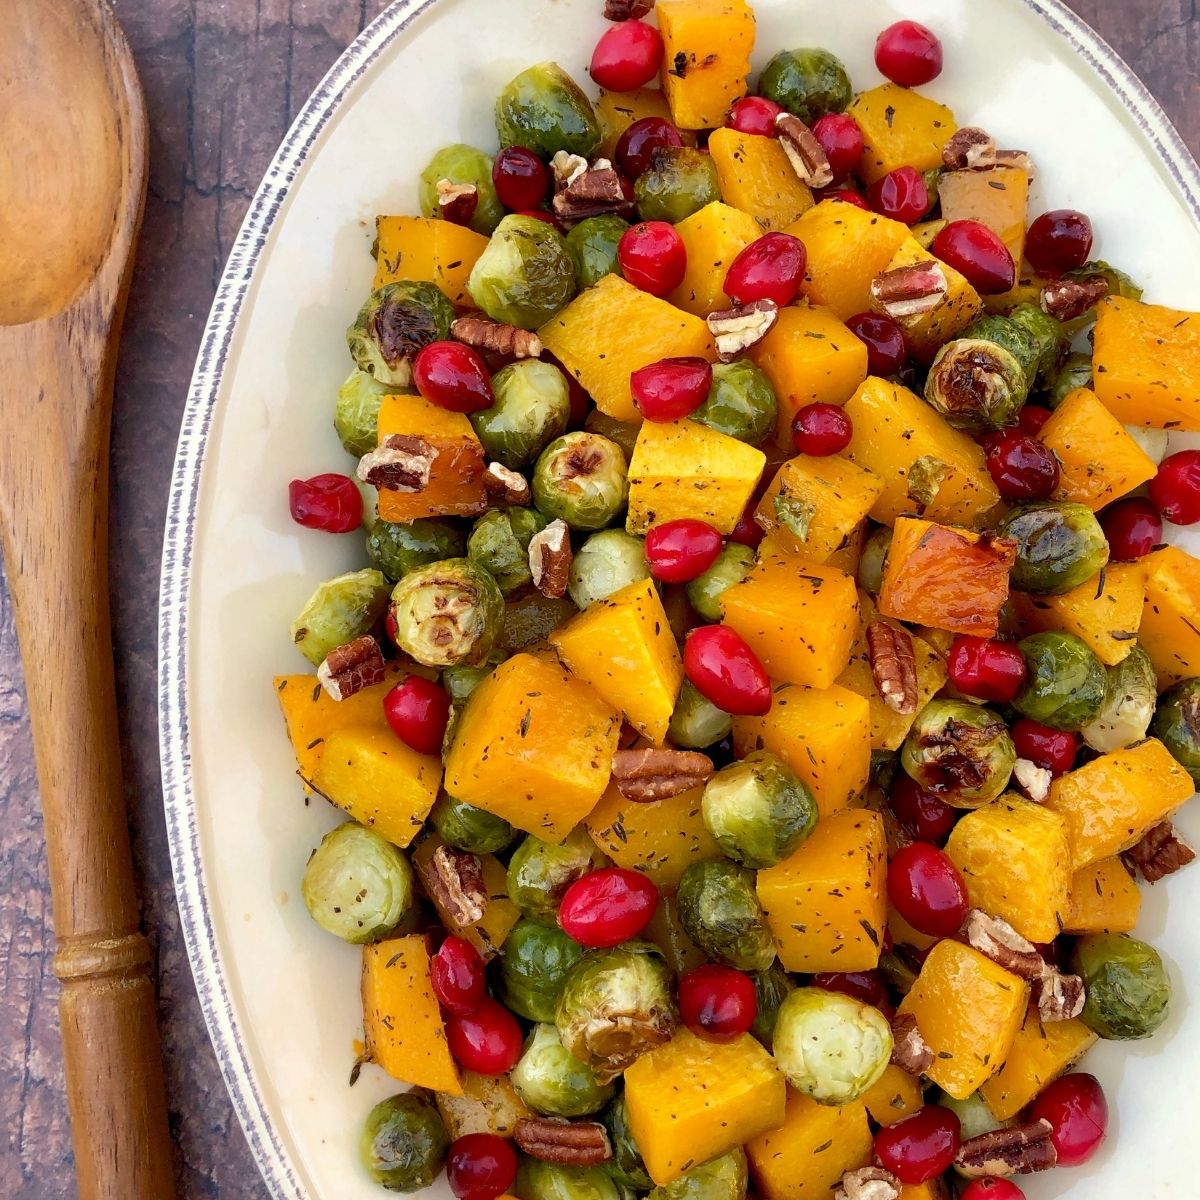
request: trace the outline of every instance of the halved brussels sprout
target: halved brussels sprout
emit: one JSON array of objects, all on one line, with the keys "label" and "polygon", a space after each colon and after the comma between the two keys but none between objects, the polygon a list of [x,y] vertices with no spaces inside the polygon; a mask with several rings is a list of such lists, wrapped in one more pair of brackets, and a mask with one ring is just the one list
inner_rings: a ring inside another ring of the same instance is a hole
[{"label": "halved brussels sprout", "polygon": [[1005,722],[988,708],[968,702],[951,700],[932,700],[918,715],[902,747],[901,766],[923,788],[959,808],[977,808],[997,798],[1006,788],[1016,761],[1016,752]]},{"label": "halved brussels sprout", "polygon": [[608,1132],[613,1151],[613,1157],[607,1165],[608,1171],[619,1184],[639,1192],[649,1191],[654,1185],[646,1169],[639,1150],[629,1128],[627,1107],[623,1091],[613,1101],[602,1116],[602,1120]]},{"label": "halved brussels sprout", "polygon": [[553,1022],[566,977],[570,970],[583,956],[584,948],[556,926],[547,925],[527,918],[519,921],[505,940],[502,950],[500,964],[503,1001],[510,1009],[526,1019],[542,1022]]},{"label": "halved brussels sprout", "polygon": [[717,707],[701,694],[689,680],[684,679],[668,729],[667,739],[675,746],[688,749],[702,750],[720,741],[732,731],[732,716]]},{"label": "halved brussels sprout", "polygon": [[586,1167],[573,1167],[560,1165],[525,1157],[521,1161],[515,1185],[515,1194],[522,1200],[629,1200],[622,1188],[604,1166]]},{"label": "halved brussels sprout", "polygon": [[594,533],[586,539],[572,561],[568,585],[569,595],[578,608],[584,609],[629,585],[650,578],[650,572],[645,556],[644,541],[619,529],[608,529]]},{"label": "halved brussels sprout", "polygon": [[622,275],[617,253],[618,245],[624,232],[630,227],[629,222],[616,215],[609,214],[587,218],[571,229],[565,238],[575,264],[577,283],[581,290],[592,286],[605,276],[611,274]]},{"label": "halved brussels sprout", "polygon": [[456,312],[447,297],[432,283],[416,281],[398,281],[383,286],[371,294],[347,332],[347,343],[356,365],[379,382],[393,388],[406,388],[411,382],[411,361],[425,345],[447,338]]},{"label": "halved brussels sprout", "polygon": [[585,431],[577,431],[563,435],[550,443],[537,460],[532,481],[532,493],[536,507],[547,516],[564,520],[572,529],[599,530],[609,524],[625,505],[628,491],[626,462],[620,447],[606,437]]},{"label": "halved brussels sprout", "polygon": [[690,419],[752,445],[758,445],[776,429],[777,399],[771,382],[762,370],[747,358],[732,362],[715,364],[712,369],[712,383],[706,400],[690,414]]},{"label": "halved brussels sprout", "polygon": [[759,971],[752,974],[755,987],[757,1006],[755,1021],[750,1030],[751,1034],[769,1050],[773,1048],[774,1032],[779,1010],[787,996],[795,989],[796,985],[785,971],[777,964],[765,971]]},{"label": "halved brussels sprout", "polygon": [[442,668],[463,664],[476,667],[486,662],[500,632],[504,614],[504,599],[496,582],[488,572],[467,558],[454,558],[427,565],[405,575],[392,591],[391,610],[395,623],[396,644],[417,661],[428,666]]},{"label": "halved brussels sprout", "polygon": [[394,523],[377,520],[367,538],[367,553],[378,568],[394,583],[417,568],[449,558],[458,558],[464,554],[466,544],[462,533],[456,526],[446,521],[433,519],[416,519],[408,523]]},{"label": "halved brussels sprout", "polygon": [[1022,362],[1008,349],[998,343],[981,339],[958,338],[945,344],[939,351],[926,379],[924,397],[953,427],[975,435],[996,431],[1015,424],[1029,393],[1029,380]]},{"label": "halved brussels sprout", "polygon": [[453,847],[473,854],[494,854],[506,849],[517,835],[506,820],[486,810],[466,803],[446,793],[442,793],[433,806],[429,819],[444,842]]},{"label": "halved brussels sprout", "polygon": [[438,151],[421,174],[419,182],[419,201],[422,215],[428,218],[440,216],[437,185],[442,179],[454,184],[471,184],[477,188],[477,206],[469,224],[470,228],[486,237],[492,233],[504,215],[504,208],[499,199],[493,181],[492,171],[493,161],[490,156],[468,145],[459,143],[447,146]]},{"label": "halved brussels sprout", "polygon": [[1045,632],[1025,638],[1017,644],[1029,670],[1025,686],[1013,701],[1013,707],[1024,716],[1059,730],[1079,731],[1098,718],[1104,705],[1107,681],[1104,667],[1088,646],[1076,636],[1057,632]]},{"label": "halved brussels sprout", "polygon": [[720,598],[726,589],[744,580],[755,564],[756,556],[754,550],[740,543],[730,541],[726,543],[711,566],[699,576],[688,583],[686,589],[688,599],[698,614],[706,620],[715,622],[723,619]]},{"label": "halved brussels sprout", "polygon": [[684,146],[663,146],[653,151],[650,167],[638,176],[634,184],[634,192],[639,215],[645,221],[664,221],[677,224],[714,201],[720,201],[721,195],[716,168],[711,156],[699,148]]},{"label": "halved brussels sprout", "polygon": [[1049,408],[1056,408],[1073,392],[1081,388],[1091,388],[1093,381],[1093,360],[1090,354],[1071,352],[1048,380],[1048,386],[1045,398]]},{"label": "halved brussels sprout", "polygon": [[963,332],[962,337],[967,340],[992,342],[1009,351],[1022,364],[1028,385],[1032,386],[1037,376],[1042,348],[1038,337],[1025,325],[1008,316],[990,314],[975,321]]},{"label": "halved brussels sprout", "polygon": [[1152,734],[1161,740],[1173,756],[1189,773],[1196,784],[1200,788],[1200,679],[1194,678],[1179,682],[1161,696],[1151,728]]},{"label": "halved brussels sprout", "polygon": [[611,1083],[602,1085],[598,1083],[590,1067],[575,1057],[562,1045],[556,1025],[543,1023],[535,1025],[511,1074],[512,1083],[523,1101],[536,1112],[557,1117],[579,1117],[596,1112],[612,1098],[614,1088]]},{"label": "halved brussels sprout", "polygon": [[383,398],[391,389],[366,371],[356,368],[339,389],[335,406],[334,427],[344,449],[358,459],[376,448],[378,441],[378,417]]},{"label": "halved brussels sprout", "polygon": [[1087,745],[1102,753],[1116,751],[1144,738],[1154,714],[1157,697],[1157,682],[1155,669],[1148,655],[1140,646],[1136,646],[1121,663],[1106,669],[1105,693],[1101,709],[1095,718],[1082,727],[1082,736]]},{"label": "halved brussels sprout", "polygon": [[859,587],[873,596],[877,596],[882,584],[885,562],[893,537],[893,530],[885,525],[870,532],[864,544],[857,571],[857,582]]},{"label": "halved brussels sprout", "polygon": [[511,214],[501,221],[472,270],[468,280],[468,290],[475,303],[492,319],[525,329],[537,329],[570,301],[576,290],[574,265],[563,237],[553,225],[534,217]]},{"label": "halved brussels sprout", "polygon": [[492,509],[479,518],[467,539],[467,557],[491,574],[505,597],[531,584],[532,578],[529,562],[529,545],[534,535],[546,527],[548,521],[542,514],[531,508],[510,507]]},{"label": "halved brussels sprout", "polygon": [[583,828],[578,826],[559,846],[530,835],[520,844],[510,860],[507,872],[507,890],[509,898],[525,916],[544,923],[556,923],[559,903],[568,887],[575,881],[604,863],[604,857]]},{"label": "halved brussels sprout", "polygon": [[744,971],[767,971],[775,961],[776,951],[756,893],[754,872],[724,859],[712,859],[691,864],[681,877],[677,897],[679,918],[685,932],[709,958]]},{"label": "halved brussels sprout", "polygon": [[428,1093],[419,1089],[383,1100],[372,1109],[366,1119],[360,1138],[360,1157],[367,1172],[373,1181],[392,1191],[417,1192],[428,1188],[441,1172],[449,1145],[449,1140],[442,1118]]},{"label": "halved brussels sprout", "polygon": [[603,134],[593,106],[577,83],[555,62],[542,62],[520,73],[502,90],[496,102],[495,119],[500,147],[523,146],[549,161],[559,150],[591,159],[599,147]]},{"label": "halved brussels sprout", "polygon": [[1090,509],[1078,502],[1048,501],[1022,505],[1011,510],[999,523],[998,535],[1015,540],[1017,547],[1017,558],[1011,574],[1013,588],[1030,593],[1057,595],[1072,590],[1098,573],[1108,562],[1109,548],[1101,527]]},{"label": "halved brussels sprout", "polygon": [[588,414],[583,426],[587,431],[601,435],[615,442],[623,451],[627,464],[632,458],[640,429],[640,424],[618,421],[604,413],[599,408],[593,408]]},{"label": "halved brussels sprout", "polygon": [[1022,304],[1013,309],[1008,315],[1010,321],[1024,328],[1035,340],[1037,347],[1037,358],[1035,366],[1034,379],[1044,382],[1054,377],[1063,359],[1069,344],[1069,339],[1061,322],[1034,304]]},{"label": "halved brussels sprout", "polygon": [[319,666],[332,650],[368,633],[383,616],[387,608],[388,582],[380,571],[368,568],[338,576],[319,585],[290,627],[291,637],[297,647],[312,664]]},{"label": "halved brussels sprout", "polygon": [[748,1188],[748,1165],[745,1150],[741,1146],[692,1169],[670,1184],[653,1188],[646,1200],[745,1200]]},{"label": "halved brussels sprout", "polygon": [[853,97],[853,89],[844,63],[829,51],[817,47],[780,52],[773,57],[761,74],[758,85],[759,94],[774,101],[810,125],[827,113],[845,111]]},{"label": "halved brussels sprout", "polygon": [[1083,978],[1087,999],[1080,1019],[1102,1038],[1109,1040],[1135,1040],[1149,1037],[1162,1026],[1168,1014],[1172,993],[1171,983],[1159,954],[1145,942],[1124,934],[1093,934],[1079,938],[1073,956],[1071,968]]},{"label": "halved brussels sprout", "polygon": [[551,363],[530,358],[507,365],[493,377],[492,384],[495,401],[490,408],[471,414],[470,419],[488,457],[514,470],[520,470],[536,459],[546,445],[565,431],[570,415],[570,395],[568,382],[562,372]]}]

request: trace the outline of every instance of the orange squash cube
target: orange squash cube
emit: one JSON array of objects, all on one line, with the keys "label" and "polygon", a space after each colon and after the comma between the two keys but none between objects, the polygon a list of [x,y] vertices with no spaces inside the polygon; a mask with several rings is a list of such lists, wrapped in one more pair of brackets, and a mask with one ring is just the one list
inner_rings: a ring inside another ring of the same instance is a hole
[{"label": "orange squash cube", "polygon": [[885,1127],[895,1124],[912,1115],[924,1105],[922,1086],[918,1078],[894,1064],[889,1064],[880,1078],[861,1098],[871,1118],[878,1124]]},{"label": "orange squash cube", "polygon": [[978,222],[991,229],[1005,244],[1018,268],[1023,259],[1028,213],[1030,174],[1024,168],[1012,166],[998,166],[990,169],[950,171],[941,176],[938,186],[942,215],[946,222],[969,220]]},{"label": "orange squash cube", "polygon": [[682,283],[666,298],[675,306],[699,317],[706,317],[712,312],[730,308],[732,304],[723,287],[728,268],[737,255],[760,236],[761,231],[753,217],[728,204],[714,201],[674,226],[683,241],[687,254],[687,268]]},{"label": "orange squash cube", "polygon": [[486,247],[489,239],[464,226],[436,218],[397,216],[381,216],[376,219],[378,244],[373,291],[387,284],[407,280],[432,282],[458,307],[475,308],[467,288],[467,281],[476,262]]},{"label": "orange squash cube", "polygon": [[[658,88],[645,87],[629,92],[614,92],[602,89],[593,104],[602,132],[600,155],[614,162],[617,142],[628,127],[636,121],[649,117],[657,117],[670,121],[672,117],[665,93]],[[689,143],[695,140],[686,136],[685,141]]]},{"label": "orange squash cube", "polygon": [[1093,933],[1127,933],[1136,928],[1141,908],[1141,893],[1136,882],[1118,856],[1098,860],[1075,872],[1072,877],[1062,932],[1074,935]]},{"label": "orange squash cube", "polygon": [[901,166],[910,166],[921,172],[942,166],[942,150],[958,128],[952,111],[914,90],[889,82],[858,95],[847,110],[861,126],[865,146],[858,173],[866,183],[873,183]]},{"label": "orange squash cube", "polygon": [[761,233],[784,229],[814,205],[813,193],[798,177],[778,139],[739,132],[727,126],[714,131],[708,142],[708,149],[717,172],[720,191],[725,202],[754,219]]},{"label": "orange squash cube", "polygon": [[1139,635],[1140,643],[1149,655],[1156,669],[1160,691],[1184,679],[1200,676],[1200,561],[1176,546],[1167,546],[1142,560],[1145,576],[1146,595]]},{"label": "orange squash cube", "polygon": [[655,10],[664,45],[662,85],[672,112],[673,122],[680,129],[703,130],[721,127],[732,104],[746,94],[755,34],[755,15],[746,0],[658,0]]},{"label": "orange squash cube", "polygon": [[462,1096],[437,1093],[434,1098],[451,1141],[473,1133],[490,1133],[509,1139],[514,1137],[516,1125],[520,1120],[532,1118],[535,1114],[523,1102],[508,1076],[487,1076],[467,1070],[461,1072]]}]

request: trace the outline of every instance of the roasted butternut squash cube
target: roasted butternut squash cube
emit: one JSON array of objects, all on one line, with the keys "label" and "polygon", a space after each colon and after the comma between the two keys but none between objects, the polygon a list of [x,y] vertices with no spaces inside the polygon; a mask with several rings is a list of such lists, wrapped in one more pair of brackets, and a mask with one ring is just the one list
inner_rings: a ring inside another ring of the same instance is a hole
[{"label": "roasted butternut squash cube", "polygon": [[855,429],[845,457],[880,476],[885,486],[870,515],[880,523],[891,525],[902,515],[920,512],[931,521],[972,526],[983,525],[1000,503],[1000,496],[987,470],[983,451],[969,436],[951,427],[929,404],[908,389],[885,379],[868,378],[844,407]]},{"label": "roasted butternut squash cube", "polygon": [[1002,1068],[1026,1013],[1029,997],[1029,984],[965,944],[946,939],[932,947],[912,988],[899,1007],[899,1013],[911,1015],[936,1057],[926,1075],[955,1099],[966,1099]]},{"label": "roasted butternut squash cube", "polygon": [[898,1200],[947,1200],[948,1192],[942,1176],[919,1184],[902,1184]]},{"label": "roasted butternut squash cube", "polygon": [[767,1051],[747,1033],[728,1043],[714,1043],[699,1038],[684,1027],[679,1027],[671,1041],[639,1057],[625,1072],[625,1095],[630,1131],[654,1183],[667,1186],[691,1168],[741,1145],[769,1129],[777,1128],[784,1120],[785,1082]]},{"label": "roasted butternut squash cube", "polygon": [[1005,244],[1018,268],[1023,259],[1028,213],[1030,174],[1023,167],[998,166],[990,169],[950,171],[941,176],[938,186],[942,215],[946,222],[966,220],[976,221],[991,229]]},{"label": "roasted butternut squash cube", "polygon": [[847,111],[861,126],[865,146],[858,173],[865,182],[872,183],[901,166],[910,166],[921,172],[941,166],[943,148],[958,128],[953,111],[914,90],[888,82],[857,96]]},{"label": "roasted butternut squash cube", "polygon": [[423,935],[413,935],[364,945],[361,984],[365,1037],[364,1056],[400,1082],[457,1096],[463,1092],[458,1069],[449,1051],[441,1012],[431,984],[429,951]]},{"label": "roasted butternut squash cube", "polygon": [[393,435],[420,436],[436,450],[427,486],[416,493],[380,488],[378,506],[379,518],[392,523],[406,523],[419,518],[443,516],[477,516],[488,509],[484,481],[486,458],[480,441],[466,416],[435,405],[416,395],[387,395],[383,399],[378,418],[379,443]]},{"label": "roasted butternut squash cube", "polygon": [[636,121],[649,117],[658,117],[670,121],[672,117],[665,93],[657,88],[643,87],[630,92],[614,92],[602,89],[594,104],[602,133],[600,155],[614,162],[617,142],[628,127]]},{"label": "roasted butternut squash cube", "polygon": [[679,916],[675,891],[665,891],[660,894],[660,902],[653,917],[641,936],[655,945],[663,952],[668,964],[677,976],[707,961],[706,955],[695,944],[683,929]]},{"label": "roasted butternut squash cube", "polygon": [[435,218],[396,216],[378,216],[377,221],[378,246],[373,291],[390,283],[408,280],[434,283],[457,307],[475,308],[467,288],[467,281],[476,262],[488,244],[488,238],[464,226]]},{"label": "roasted butternut squash cube", "polygon": [[991,637],[998,631],[1001,610],[1008,598],[1010,570],[1016,555],[1012,544],[998,539],[986,539],[971,531],[906,517],[896,521],[893,539],[886,558],[883,580],[878,599],[880,613],[910,623],[976,636]]},{"label": "roasted butternut squash cube", "polygon": [[1136,928],[1141,908],[1141,893],[1136,882],[1118,856],[1096,861],[1073,873],[1063,933],[1075,935],[1094,933],[1127,933]]},{"label": "roasted butternut squash cube", "polygon": [[453,796],[505,818],[516,827],[559,844],[600,799],[609,783],[621,718],[586,684],[555,663],[523,652],[501,663],[473,692],[462,713],[446,757],[446,790]]},{"label": "roasted butternut squash cube", "polygon": [[911,227],[911,233],[914,239],[924,248],[929,250],[939,234],[949,223],[943,219],[927,220]]},{"label": "roasted butternut squash cube", "polygon": [[880,1078],[861,1098],[871,1118],[878,1124],[885,1127],[898,1123],[919,1110],[924,1104],[922,1087],[918,1078],[894,1064],[889,1064]]},{"label": "roasted butternut squash cube", "polygon": [[692,420],[672,422],[645,422],[641,427],[629,467],[628,533],[642,535],[656,524],[691,516],[708,522],[724,534],[732,532],[750,500],[767,462],[763,451]]},{"label": "roasted butternut squash cube", "polygon": [[438,1093],[435,1100],[451,1141],[470,1134],[487,1133],[510,1139],[515,1135],[516,1122],[536,1116],[521,1099],[508,1075],[488,1076],[469,1071],[461,1071],[462,1096]]},{"label": "roasted butternut squash cube", "polygon": [[1052,1082],[1076,1064],[1097,1041],[1099,1037],[1078,1019],[1043,1024],[1035,1006],[1030,1006],[1000,1072],[981,1086],[980,1094],[995,1118],[1002,1122],[1015,1117]]},{"label": "roasted butternut squash cube", "polygon": [[682,283],[667,298],[673,305],[699,317],[706,317],[712,312],[730,308],[732,304],[723,287],[729,266],[739,253],[760,236],[759,226],[752,216],[724,203],[714,201],[677,224],[675,228],[683,241],[687,254],[687,268]]},{"label": "roasted butternut squash cube", "polygon": [[724,201],[754,219],[760,232],[783,230],[814,205],[813,193],[799,178],[777,138],[744,133],[723,126],[711,135],[708,146]]},{"label": "roasted butternut squash cube", "polygon": [[972,906],[1008,921],[1024,938],[1037,943],[1050,943],[1059,935],[1068,905],[1071,879],[1070,852],[1065,821],[1059,814],[1013,795],[1008,795],[963,816],[951,833],[944,851],[964,877]]},{"label": "roasted butternut squash cube", "polygon": [[1100,400],[1121,424],[1200,431],[1200,315],[1111,296],[1100,304],[1094,334],[1094,388]]},{"label": "roasted butternut squash cube", "polygon": [[887,927],[895,944],[909,946],[922,951],[927,950],[937,943],[937,938],[920,932],[915,929],[893,908],[889,908]]},{"label": "roasted butternut squash cube", "polygon": [[751,55],[755,40],[755,19],[753,9],[743,0],[658,0],[656,14],[664,45],[662,83],[676,127],[696,131],[721,127],[732,104],[746,94]]},{"label": "roasted butternut squash cube", "polygon": [[834,683],[848,662],[858,623],[858,602],[854,579],[833,567],[811,565],[794,556],[768,548],[745,579],[726,590],[720,599],[725,623],[741,635],[760,658],[770,675],[779,681],[825,689]]},{"label": "roasted butternut squash cube", "polygon": [[591,396],[601,412],[617,421],[639,423],[642,418],[631,397],[630,376],[635,370],[667,357],[702,357],[714,362],[717,354],[705,321],[637,288],[612,273],[584,291],[538,331],[540,340]]},{"label": "roasted butternut squash cube", "polygon": [[859,809],[823,814],[811,836],[786,860],[757,874],[757,892],[784,968],[796,972],[850,972],[874,969],[878,964],[886,921],[886,842],[882,815],[871,810]]},{"label": "roasted butternut squash cube", "polygon": [[1163,690],[1184,679],[1200,676],[1200,561],[1175,546],[1168,546],[1141,560],[1145,573],[1145,602],[1139,634],[1140,643],[1153,661],[1158,677],[1159,689]]},{"label": "roasted butternut squash cube", "polygon": [[733,731],[735,752],[739,758],[757,750],[768,750],[780,757],[812,790],[822,817],[857,805],[866,788],[870,771],[869,707],[862,697],[836,684],[824,689],[787,685],[776,689],[770,711],[762,717],[735,717]]},{"label": "roasted butternut squash cube", "polygon": [[[483,917],[475,925],[462,925],[455,912],[440,901],[437,895],[430,891],[429,896],[445,927],[452,933],[469,941],[486,961],[494,957],[501,949],[507,937],[520,918],[520,911],[507,895],[506,867],[493,854],[480,854],[480,859],[484,888],[488,898]],[[412,861],[419,877],[424,879],[429,864],[438,848],[444,845],[443,839],[434,831],[423,837],[412,850]]]},{"label": "roasted butternut squash cube", "polygon": [[1019,275],[1015,286],[1007,292],[984,297],[984,305],[990,313],[1007,314],[1020,305],[1031,304],[1036,307],[1040,306],[1040,297],[1047,280],[1034,274],[1031,268],[1018,264]]},{"label": "roasted butternut squash cube", "polygon": [[1163,821],[1194,794],[1195,788],[1189,775],[1158,739],[1148,738],[1129,747],[1102,756],[1053,781],[1045,806],[1065,820],[1072,852],[1072,871],[1078,871],[1098,860],[1117,855],[1137,843],[1153,827]]},{"label": "roasted butternut squash cube", "polygon": [[864,521],[849,534],[845,542],[829,556],[824,565],[833,566],[851,576],[857,576],[868,533],[868,523]]}]

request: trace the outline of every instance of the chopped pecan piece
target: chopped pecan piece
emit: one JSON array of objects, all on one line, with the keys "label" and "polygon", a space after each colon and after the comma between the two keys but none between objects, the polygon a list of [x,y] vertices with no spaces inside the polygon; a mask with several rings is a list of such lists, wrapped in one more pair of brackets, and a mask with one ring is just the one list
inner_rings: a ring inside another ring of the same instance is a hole
[{"label": "chopped pecan piece", "polygon": [[444,177],[436,183],[437,203],[441,218],[451,223],[464,226],[469,224],[475,213],[478,203],[478,190],[475,184],[456,184]]},{"label": "chopped pecan piece", "polygon": [[1074,1019],[1080,1015],[1086,1001],[1085,983],[1080,976],[1063,974],[1051,964],[1047,964],[1041,977],[1032,981],[1032,997],[1044,1025]]},{"label": "chopped pecan piece", "polygon": [[1051,1137],[1053,1128],[1049,1121],[1043,1119],[1033,1123],[994,1130],[962,1142],[954,1163],[967,1177],[998,1177],[1038,1172],[1057,1166],[1057,1152]]},{"label": "chopped pecan piece", "polygon": [[1027,980],[1040,979],[1046,968],[1045,960],[1033,944],[1023,937],[1005,920],[988,914],[979,909],[971,909],[963,926],[963,936],[969,945],[1005,969]]},{"label": "chopped pecan piece", "polygon": [[382,652],[375,638],[368,635],[360,637],[329,652],[317,671],[318,681],[330,697],[336,701],[341,701],[368,687],[382,682],[385,675],[385,666]]},{"label": "chopped pecan piece", "polygon": [[825,151],[807,124],[800,118],[788,112],[780,112],[774,122],[779,141],[793,169],[800,180],[811,188],[817,189],[825,187],[833,182],[833,171]]},{"label": "chopped pecan piece", "polygon": [[582,156],[564,150],[560,150],[555,153],[550,164],[556,188],[564,188],[584,174],[588,169],[588,160]]},{"label": "chopped pecan piece", "polygon": [[553,212],[564,224],[574,224],[591,217],[628,211],[632,206],[623,189],[620,177],[607,159],[598,159],[589,167],[584,159],[560,151],[553,161],[557,188],[552,203]]},{"label": "chopped pecan piece", "polygon": [[357,470],[359,480],[382,490],[416,493],[423,491],[429,484],[432,465],[438,455],[437,449],[421,437],[406,435],[390,435],[378,448],[361,457]]},{"label": "chopped pecan piece", "polygon": [[885,621],[877,620],[868,624],[866,632],[870,665],[877,690],[886,705],[896,713],[906,715],[916,712],[918,697],[918,683],[914,645],[908,632]]},{"label": "chopped pecan piece", "polygon": [[528,549],[530,568],[534,585],[547,598],[561,598],[566,592],[573,556],[569,538],[569,528],[563,520],[557,519],[531,538]]},{"label": "chopped pecan piece", "polygon": [[654,0],[605,0],[604,15],[605,19],[615,22],[622,22],[633,19],[639,19],[649,13],[654,6]]},{"label": "chopped pecan piece", "polygon": [[484,918],[488,905],[488,895],[484,884],[481,861],[477,855],[442,844],[419,870],[422,883],[430,897],[449,922],[459,929],[465,929],[478,924]]},{"label": "chopped pecan piece", "polygon": [[640,803],[649,803],[672,797],[704,783],[713,774],[713,763],[707,756],[699,752],[678,750],[670,747],[648,748],[618,750],[614,755],[612,777],[622,795],[627,799]]},{"label": "chopped pecan piece", "polygon": [[982,127],[961,127],[945,144],[942,154],[944,164],[948,170],[983,169],[995,166],[997,150],[995,140]]},{"label": "chopped pecan piece", "polygon": [[571,1121],[555,1118],[542,1117],[533,1119],[527,1118],[518,1121],[515,1128],[514,1139],[521,1150],[532,1157],[550,1163],[580,1167],[600,1165],[612,1158],[612,1149],[605,1126],[595,1121]]},{"label": "chopped pecan piece", "polygon": [[484,476],[484,485],[488,495],[514,506],[524,506],[529,504],[531,497],[530,485],[524,476],[498,462],[490,462],[487,467]]},{"label": "chopped pecan piece", "polygon": [[901,1013],[897,1015],[892,1022],[894,1044],[891,1061],[909,1074],[917,1076],[925,1073],[934,1062],[934,1054],[922,1035],[915,1018],[910,1014]]},{"label": "chopped pecan piece", "polygon": [[1040,306],[1044,312],[1062,321],[1075,320],[1110,294],[1108,280],[1098,276],[1081,281],[1058,280],[1045,284],[1040,295]]},{"label": "chopped pecan piece", "polygon": [[707,324],[715,340],[720,362],[731,362],[762,340],[778,320],[778,305],[770,299],[761,299],[739,307],[714,312],[707,317]]},{"label": "chopped pecan piece", "polygon": [[948,281],[942,266],[933,260],[913,264],[882,273],[873,280],[871,287],[872,306],[877,310],[899,321],[918,317],[933,311],[945,303],[948,292]]},{"label": "chopped pecan piece", "polygon": [[1038,803],[1043,803],[1048,797],[1053,776],[1050,770],[1040,767],[1029,759],[1017,759],[1013,769],[1013,776],[1029,798]]},{"label": "chopped pecan piece", "polygon": [[900,1181],[892,1174],[882,1167],[870,1166],[846,1172],[843,1176],[834,1195],[834,1200],[898,1200],[902,1192]]},{"label": "chopped pecan piece", "polygon": [[1126,865],[1142,875],[1147,883],[1153,884],[1181,869],[1192,862],[1196,856],[1191,847],[1179,837],[1178,833],[1170,821],[1164,821],[1150,830],[1139,842],[1123,855]]},{"label": "chopped pecan piece", "polygon": [[484,351],[518,359],[537,358],[543,353],[543,347],[536,333],[478,315],[466,315],[455,319],[451,326],[451,336],[462,343]]}]

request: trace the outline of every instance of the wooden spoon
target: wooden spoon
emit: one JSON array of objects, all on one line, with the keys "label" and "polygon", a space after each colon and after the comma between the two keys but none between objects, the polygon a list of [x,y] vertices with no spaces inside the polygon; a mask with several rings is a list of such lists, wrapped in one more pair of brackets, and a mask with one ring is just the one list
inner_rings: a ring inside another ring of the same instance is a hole
[{"label": "wooden spoon", "polygon": [[130,52],[106,0],[0,0],[0,529],[23,657],[39,775],[58,945],[54,968],[61,982],[60,1019],[80,1200],[170,1200],[174,1184],[148,943],[140,932],[120,767],[108,598],[107,545],[109,432],[116,347],[145,193],[148,140],[143,102]]}]

